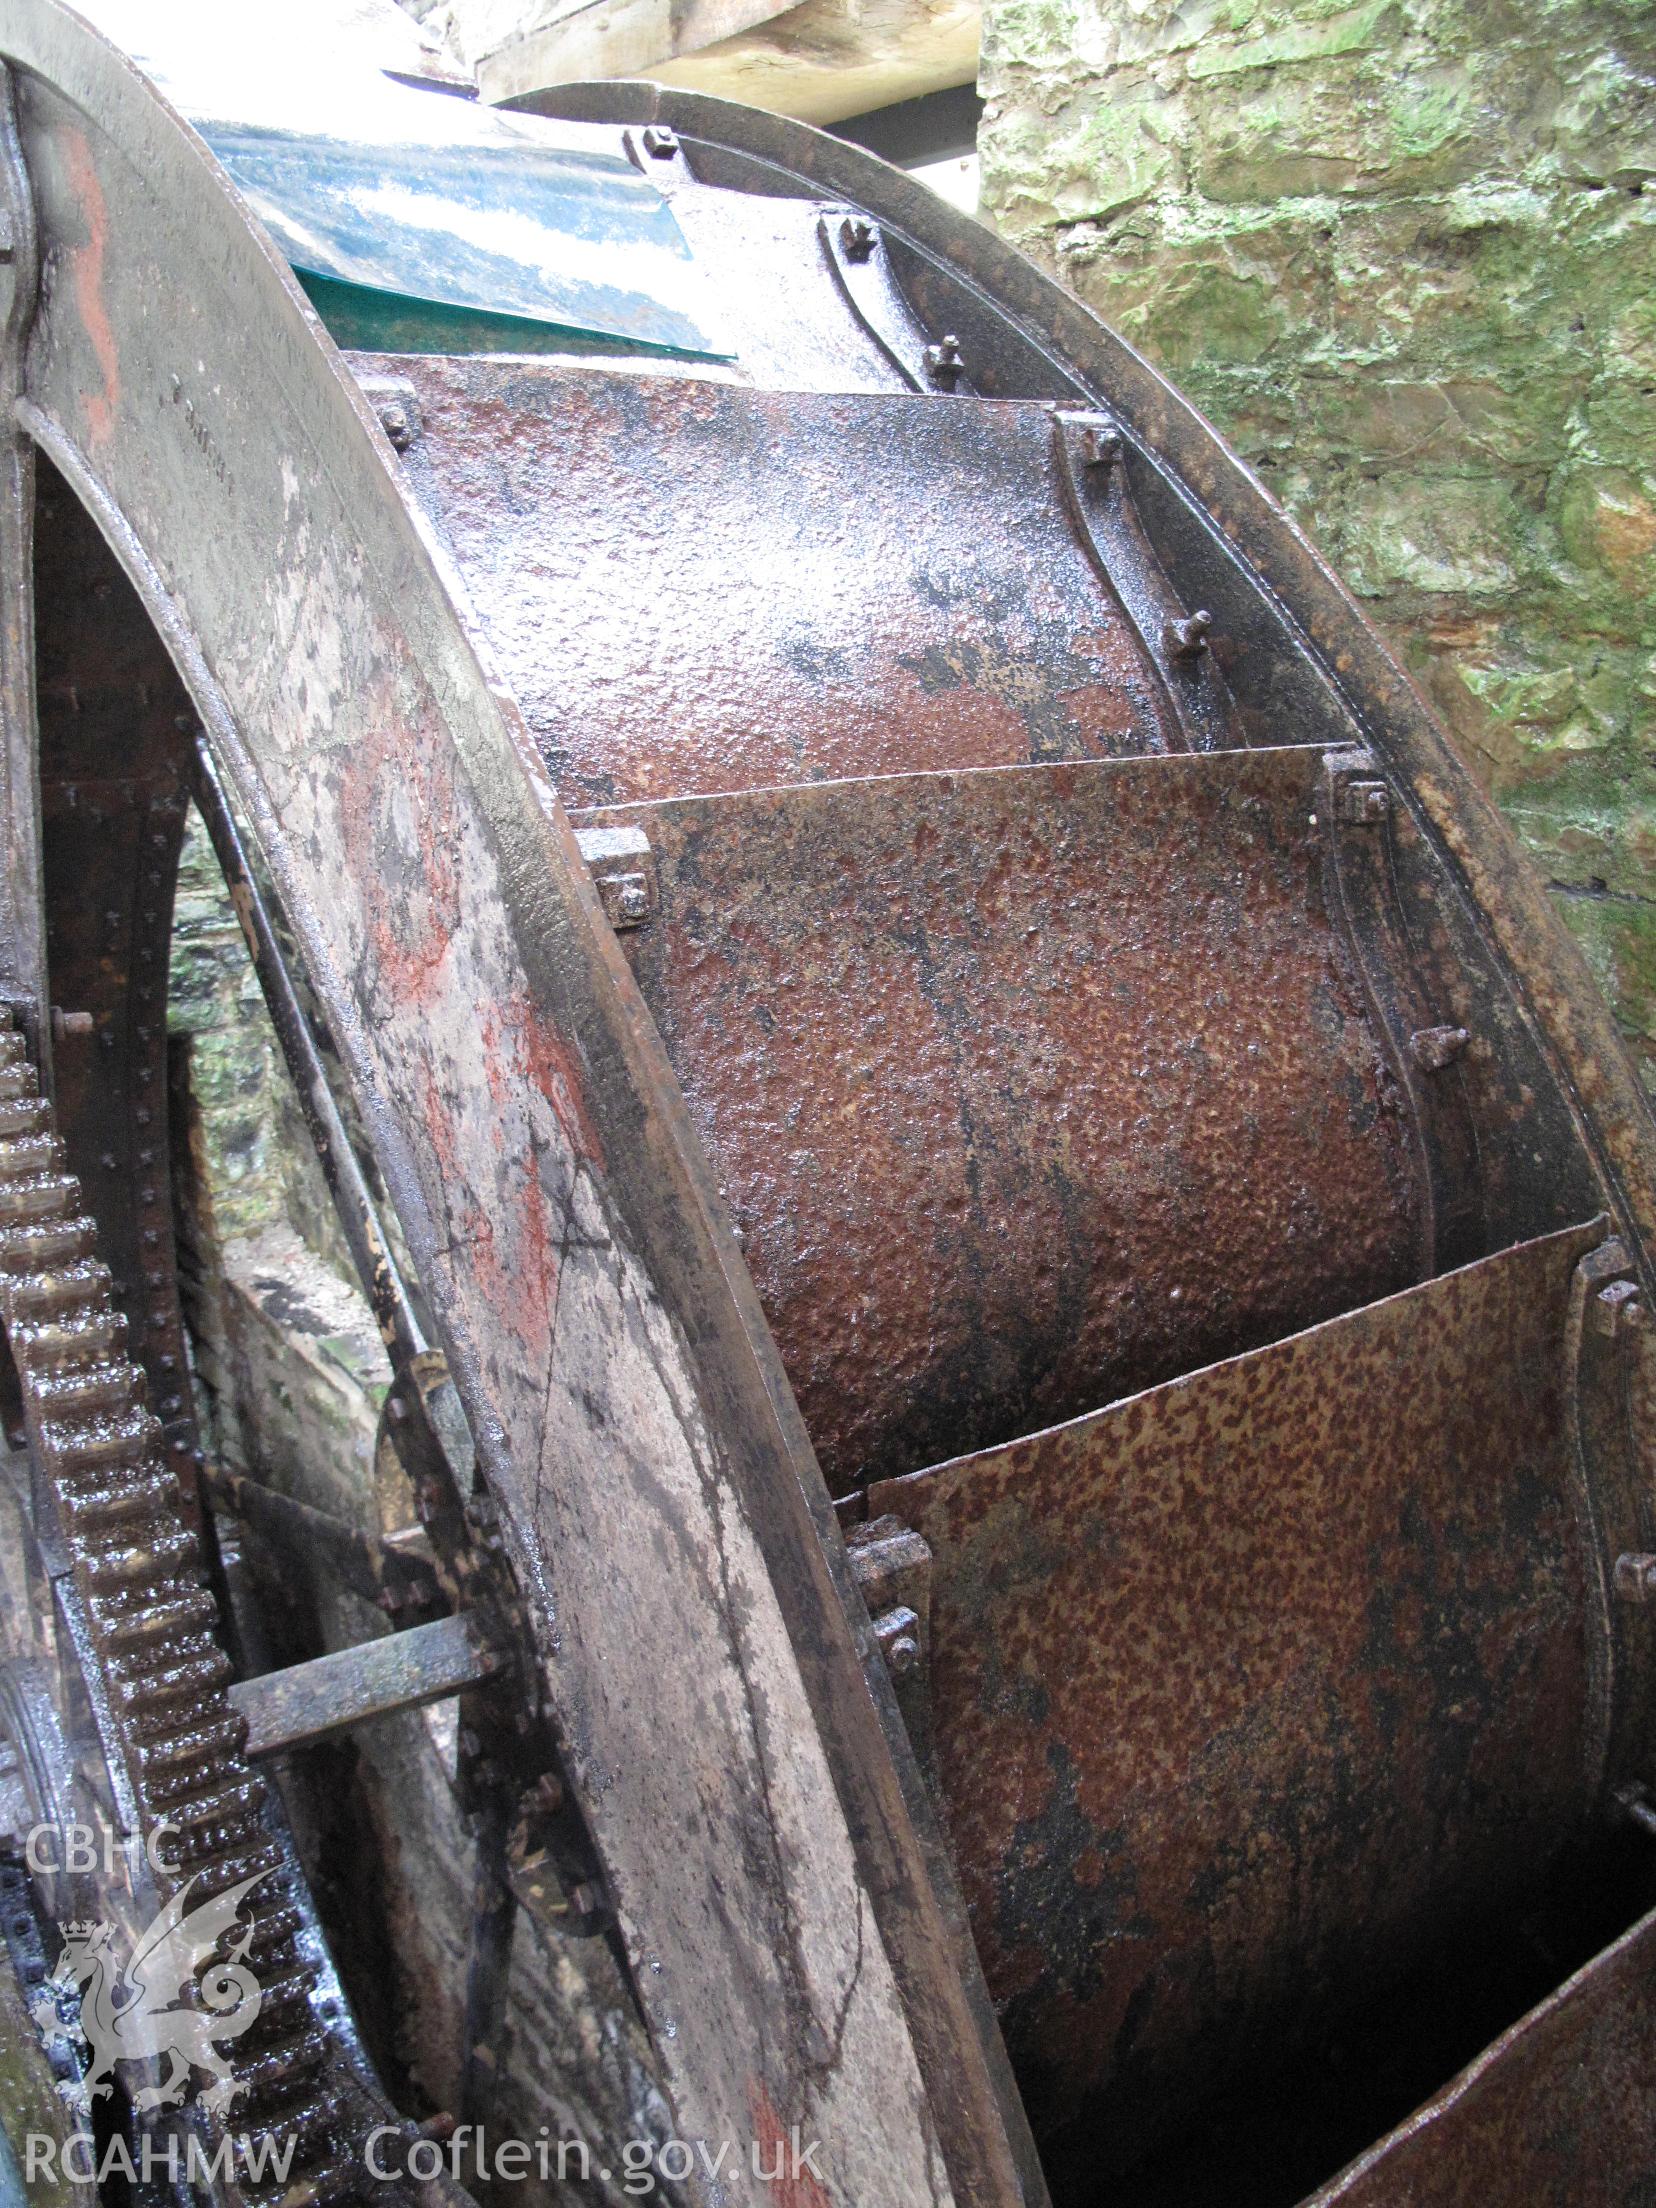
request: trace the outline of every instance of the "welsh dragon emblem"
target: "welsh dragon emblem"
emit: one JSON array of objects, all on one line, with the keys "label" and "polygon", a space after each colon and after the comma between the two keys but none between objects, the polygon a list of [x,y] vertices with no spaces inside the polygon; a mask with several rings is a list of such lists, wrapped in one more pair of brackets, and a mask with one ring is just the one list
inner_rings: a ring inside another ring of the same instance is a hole
[{"label": "welsh dragon emblem", "polygon": [[[169,2061],[167,2075],[133,2096],[139,2114],[184,2100],[189,2090],[191,2066],[211,2074],[212,2082],[200,2097],[208,2113],[220,2114],[235,2091],[235,2077],[215,2044],[238,2038],[254,2023],[263,1998],[257,1981],[243,1961],[253,1930],[248,1924],[222,1961],[209,1963],[222,1938],[237,1928],[241,1902],[267,1873],[261,1873],[185,1912],[195,1878],[182,1887],[140,1936],[124,1966],[118,1954],[119,1928],[107,1921],[71,1922],[63,1927],[63,1946],[51,1977],[39,1987],[30,2005],[33,2019],[43,2038],[77,2032],[90,2060],[76,2099],[107,2096],[117,2062]],[[197,2006],[185,2006],[181,1997],[194,1979]]]}]

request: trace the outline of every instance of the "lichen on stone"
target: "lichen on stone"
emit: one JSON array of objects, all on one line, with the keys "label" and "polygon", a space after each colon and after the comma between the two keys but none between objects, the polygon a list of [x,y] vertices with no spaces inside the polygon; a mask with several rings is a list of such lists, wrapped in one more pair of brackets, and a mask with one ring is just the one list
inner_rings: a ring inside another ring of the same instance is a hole
[{"label": "lichen on stone", "polygon": [[1357,0],[987,0],[984,37],[983,211],[1167,372],[1242,453],[1356,592],[1552,881],[1650,1084],[1656,1087],[1656,899],[1649,874],[1656,793],[1656,12],[1647,0]]}]

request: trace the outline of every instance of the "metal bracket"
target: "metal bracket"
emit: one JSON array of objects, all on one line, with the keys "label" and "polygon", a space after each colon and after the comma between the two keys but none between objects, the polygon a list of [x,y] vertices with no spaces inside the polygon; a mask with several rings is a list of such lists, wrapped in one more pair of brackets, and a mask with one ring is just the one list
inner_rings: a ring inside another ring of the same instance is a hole
[{"label": "metal bracket", "polygon": [[816,223],[826,262],[855,320],[916,392],[970,393],[967,365],[957,339],[947,334],[934,342],[911,306],[893,270],[880,228],[855,208],[824,208]]},{"label": "metal bracket", "polygon": [[584,827],[575,830],[577,844],[594,882],[611,928],[619,932],[646,925],[659,911],[660,898],[657,865],[646,834],[640,827]]},{"label": "metal bracket", "polygon": [[1486,1230],[1476,1129],[1457,1063],[1477,1043],[1466,1028],[1443,1020],[1428,994],[1397,882],[1393,841],[1397,823],[1394,793],[1367,749],[1353,747],[1324,754],[1318,811],[1328,871],[1330,909],[1342,918],[1397,1088],[1407,1101],[1415,1143],[1421,1218],[1418,1261],[1423,1275],[1447,1271],[1484,1253]]},{"label": "metal bracket", "polygon": [[1206,609],[1190,610],[1179,600],[1141,524],[1127,478],[1126,439],[1113,417],[1104,411],[1052,408],[1060,485],[1073,529],[1104,584],[1137,635],[1163,699],[1166,716],[1177,736],[1166,748],[1205,751],[1234,748],[1241,743],[1234,705],[1212,649],[1213,621]]},{"label": "metal bracket", "polygon": [[1656,1339],[1628,1248],[1618,1236],[1610,1236],[1576,1265],[1566,1325],[1565,1370],[1570,1428],[1577,1472],[1577,1507],[1587,1553],[1597,1560],[1596,1625],[1587,1635],[1591,1708],[1589,1742],[1611,1810],[1619,1787],[1656,1777],[1656,1715],[1635,1692],[1656,1656],[1656,1496],[1648,1436],[1656,1397]]},{"label": "metal bracket", "polygon": [[203,1465],[202,1479],[211,1497],[236,1514],[259,1537],[291,1555],[319,1564],[350,1591],[405,1624],[441,1614],[446,1606],[436,1567],[423,1532],[376,1536],[210,1461]]},{"label": "metal bracket", "polygon": [[931,1592],[932,1550],[921,1535],[888,1514],[848,1530],[846,1543],[853,1575],[868,1610],[876,1641],[885,1661],[922,1775],[941,1812],[931,1697]]}]

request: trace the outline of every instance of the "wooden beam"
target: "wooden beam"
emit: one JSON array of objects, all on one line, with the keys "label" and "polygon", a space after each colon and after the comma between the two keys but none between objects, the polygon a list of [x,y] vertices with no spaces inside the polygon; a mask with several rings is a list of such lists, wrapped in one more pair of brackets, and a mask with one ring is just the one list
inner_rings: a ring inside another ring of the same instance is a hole
[{"label": "wooden beam", "polygon": [[[497,102],[553,84],[596,78],[653,75],[659,63],[715,45],[785,12],[782,0],[557,0],[549,10],[545,0],[523,0],[524,28],[477,58],[480,94],[487,101]],[[456,11],[463,26],[465,10]]]},{"label": "wooden beam", "polygon": [[567,0],[559,13],[476,59],[481,97],[493,102],[583,78],[632,75],[739,100],[821,125],[933,91],[975,81],[982,0],[808,0],[780,12],[767,0]]}]

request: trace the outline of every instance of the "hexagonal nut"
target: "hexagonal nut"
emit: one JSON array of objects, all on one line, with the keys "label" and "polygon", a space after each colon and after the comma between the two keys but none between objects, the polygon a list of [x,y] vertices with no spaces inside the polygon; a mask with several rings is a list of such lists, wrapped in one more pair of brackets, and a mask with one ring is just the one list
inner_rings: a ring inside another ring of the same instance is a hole
[{"label": "hexagonal nut", "polygon": [[388,440],[397,453],[405,453],[412,447],[418,432],[416,413],[411,400],[400,395],[382,399],[377,408],[378,418]]},{"label": "hexagonal nut", "polygon": [[1164,650],[1169,658],[1179,662],[1194,662],[1208,651],[1208,633],[1212,626],[1212,615],[1207,609],[1200,609],[1185,617],[1164,621],[1162,634]]},{"label": "hexagonal nut", "polygon": [[875,1635],[888,1668],[894,1677],[901,1677],[915,1670],[921,1660],[921,1628],[917,1613],[908,1605],[899,1605],[885,1612],[873,1621]]},{"label": "hexagonal nut", "polygon": [[1645,1316],[1638,1283],[1630,1279],[1611,1280],[1590,1299],[1587,1316],[1594,1332],[1602,1337],[1613,1339],[1622,1336],[1643,1325]]},{"label": "hexagonal nut", "polygon": [[965,371],[964,354],[958,337],[950,332],[936,342],[925,347],[923,357],[926,370],[931,381],[946,392],[953,392]]},{"label": "hexagonal nut", "polygon": [[1339,820],[1350,824],[1369,825],[1378,823],[1388,818],[1390,807],[1390,787],[1383,781],[1351,779],[1345,782],[1340,789],[1337,808]]},{"label": "hexagonal nut", "polygon": [[597,884],[604,909],[612,927],[619,931],[639,927],[649,920],[651,908],[650,888],[647,876],[642,873],[617,873],[600,877]]},{"label": "hexagonal nut", "polygon": [[870,219],[860,214],[848,214],[841,222],[839,228],[839,240],[844,256],[855,263],[870,260],[878,241],[878,231]]}]

